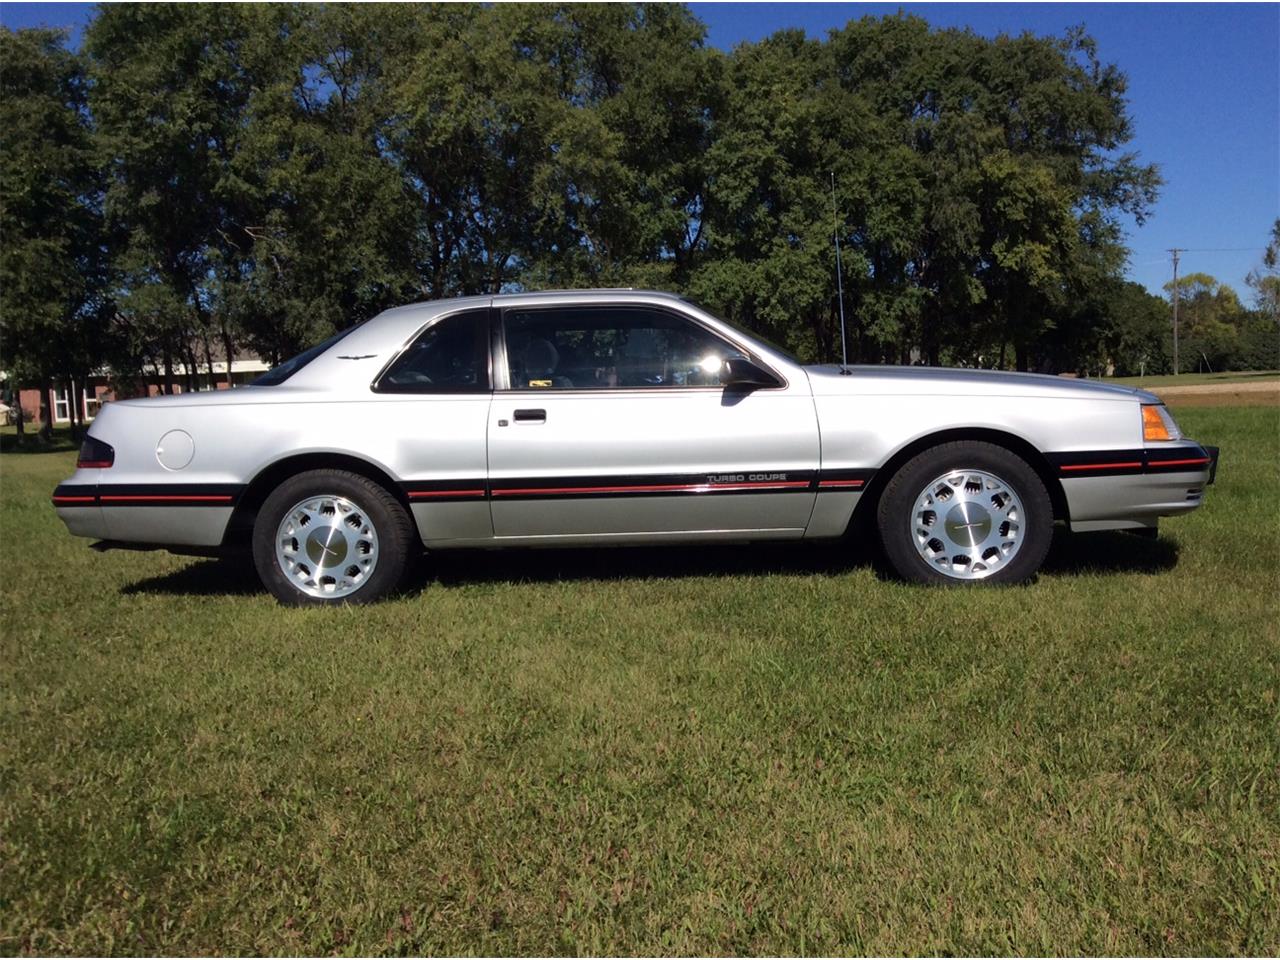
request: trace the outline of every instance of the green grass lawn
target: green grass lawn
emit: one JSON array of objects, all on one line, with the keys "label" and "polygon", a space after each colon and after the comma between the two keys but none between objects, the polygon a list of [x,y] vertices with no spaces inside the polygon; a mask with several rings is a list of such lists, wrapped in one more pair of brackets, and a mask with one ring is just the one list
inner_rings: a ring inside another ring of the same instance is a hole
[{"label": "green grass lawn", "polygon": [[942,953],[1273,954],[1280,951],[1280,645],[1277,562],[1280,438],[1275,408],[1178,408],[1189,434],[1222,447],[1222,469],[1202,511],[1167,523],[1158,542],[1105,533],[1063,542],[1034,586],[999,590],[926,590],[887,581],[855,546],[475,554],[427,567],[410,595],[369,609],[287,610],[276,606],[241,568],[159,554],[94,553],[64,532],[47,499],[73,455],[5,453],[0,459],[0,542],[9,561],[0,598],[0,951],[55,953]]},{"label": "green grass lawn", "polygon": [[1104,382],[1132,386],[1159,386],[1163,387],[1200,385],[1205,384],[1233,384],[1275,380],[1280,379],[1280,371],[1257,371],[1206,373],[1185,372],[1178,375],[1152,375],[1144,377],[1125,377],[1105,378]]}]

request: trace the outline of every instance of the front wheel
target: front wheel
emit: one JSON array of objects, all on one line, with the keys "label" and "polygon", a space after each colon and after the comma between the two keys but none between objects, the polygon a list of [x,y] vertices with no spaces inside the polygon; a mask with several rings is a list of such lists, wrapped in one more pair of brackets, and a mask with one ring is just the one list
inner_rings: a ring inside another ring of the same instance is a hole
[{"label": "front wheel", "polygon": [[339,470],[311,470],[288,479],[267,497],[255,520],[253,536],[254,562],[263,584],[283,605],[303,605],[374,602],[395,590],[404,576],[413,529],[405,508],[381,486],[361,475]]},{"label": "front wheel", "polygon": [[881,539],[890,562],[903,579],[928,584],[1017,583],[1030,579],[1040,567],[1051,544],[1053,517],[1051,501],[1041,479],[1024,460],[1002,447],[982,442],[951,442],[929,449],[913,458],[892,477],[881,498],[877,516]]}]

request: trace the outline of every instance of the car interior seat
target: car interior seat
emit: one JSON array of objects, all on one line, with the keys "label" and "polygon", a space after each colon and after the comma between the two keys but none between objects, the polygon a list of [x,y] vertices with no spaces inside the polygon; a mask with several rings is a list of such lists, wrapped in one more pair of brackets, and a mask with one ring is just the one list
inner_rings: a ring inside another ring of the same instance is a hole
[{"label": "car interior seat", "polygon": [[549,340],[533,337],[525,347],[521,356],[521,360],[524,372],[524,382],[519,386],[550,387],[574,387],[573,381],[567,377],[557,375],[556,371],[559,363],[559,354],[555,346]]}]

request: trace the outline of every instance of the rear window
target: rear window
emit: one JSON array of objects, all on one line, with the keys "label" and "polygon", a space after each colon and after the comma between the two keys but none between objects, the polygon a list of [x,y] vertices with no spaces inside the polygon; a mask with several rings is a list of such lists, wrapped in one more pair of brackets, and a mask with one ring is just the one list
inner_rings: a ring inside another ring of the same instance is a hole
[{"label": "rear window", "polygon": [[313,360],[360,326],[357,324],[332,336],[324,341],[300,353],[276,366],[251,382],[252,386],[271,386],[281,384]]}]

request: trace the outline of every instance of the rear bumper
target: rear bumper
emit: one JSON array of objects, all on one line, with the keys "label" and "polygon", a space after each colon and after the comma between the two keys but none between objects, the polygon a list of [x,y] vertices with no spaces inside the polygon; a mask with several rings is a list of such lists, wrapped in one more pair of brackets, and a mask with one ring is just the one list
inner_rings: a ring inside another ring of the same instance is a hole
[{"label": "rear bumper", "polygon": [[125,488],[94,484],[60,484],[51,496],[55,511],[72,535],[107,541],[174,546],[217,546],[221,544],[240,491],[240,487],[211,487],[191,492],[185,486],[181,493],[159,485]]}]

